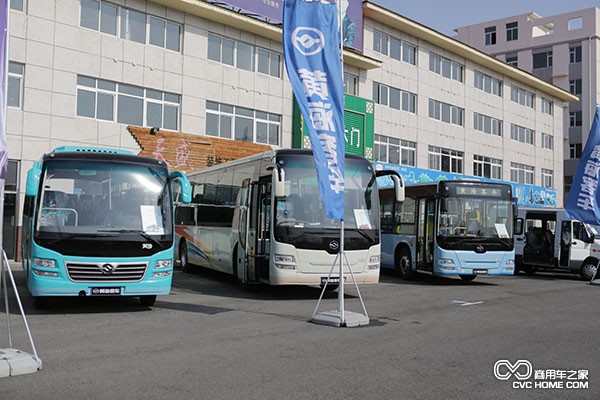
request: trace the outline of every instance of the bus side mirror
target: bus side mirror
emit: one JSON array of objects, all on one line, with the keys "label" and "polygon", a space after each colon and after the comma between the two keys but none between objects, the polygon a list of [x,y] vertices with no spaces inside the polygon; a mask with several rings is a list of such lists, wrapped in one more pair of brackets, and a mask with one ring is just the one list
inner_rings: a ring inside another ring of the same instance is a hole
[{"label": "bus side mirror", "polygon": [[184,203],[191,203],[191,184],[186,174],[182,171],[174,171],[169,174],[171,181],[179,184],[181,188],[181,201]]},{"label": "bus side mirror", "polygon": [[391,177],[391,178],[394,183],[394,188],[395,192],[396,202],[403,202],[405,198],[405,189],[403,179],[398,175],[394,174],[389,176]]},{"label": "bus side mirror", "polygon": [[38,189],[41,177],[41,166],[39,162],[35,162],[32,168],[28,171],[27,175],[27,179],[25,191],[25,196],[33,196],[33,197],[37,196]]},{"label": "bus side mirror", "polygon": [[517,217],[518,213],[518,206],[515,201],[512,205],[513,217],[513,218]]},{"label": "bus side mirror", "polygon": [[275,170],[273,186],[274,186],[274,196],[278,197],[285,195],[285,172],[279,164],[273,163],[274,164],[267,165],[266,168],[269,172]]},{"label": "bus side mirror", "polygon": [[448,199],[444,197],[443,196],[440,200],[440,211],[443,212],[447,212],[448,210]]}]

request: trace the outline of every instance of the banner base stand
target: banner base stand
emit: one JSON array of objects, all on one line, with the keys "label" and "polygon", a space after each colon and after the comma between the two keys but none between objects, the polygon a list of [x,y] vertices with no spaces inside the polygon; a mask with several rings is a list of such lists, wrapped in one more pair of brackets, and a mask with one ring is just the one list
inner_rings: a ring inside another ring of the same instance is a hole
[{"label": "banner base stand", "polygon": [[349,327],[364,326],[369,324],[369,318],[363,314],[352,312],[346,311],[344,314],[345,320],[343,320],[340,311],[329,311],[316,314],[312,317],[311,322],[318,324],[336,327]]},{"label": "banner base stand", "polygon": [[36,372],[42,368],[42,363],[41,359],[37,358],[33,355],[16,349],[8,348],[4,349],[0,349],[0,378],[3,377],[23,375]]},{"label": "banner base stand", "polygon": [[599,285],[600,287],[600,279],[595,279],[591,281],[590,280],[590,285]]}]

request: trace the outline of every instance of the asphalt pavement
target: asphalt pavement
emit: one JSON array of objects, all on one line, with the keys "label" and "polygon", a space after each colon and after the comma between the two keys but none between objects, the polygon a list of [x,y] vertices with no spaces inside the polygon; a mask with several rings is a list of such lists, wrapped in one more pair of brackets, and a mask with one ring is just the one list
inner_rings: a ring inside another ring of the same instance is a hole
[{"label": "asphalt pavement", "polygon": [[[232,277],[200,268],[189,274],[176,270],[171,295],[159,297],[152,308],[144,307],[134,298],[53,298],[49,310],[35,311],[19,266],[12,266],[43,369],[36,373],[0,379],[0,399],[438,399],[600,399],[600,363],[598,303],[600,288],[569,274],[540,273],[532,276],[478,278],[472,282],[423,275],[413,282],[404,282],[392,273],[382,272],[379,285],[359,286],[371,321],[367,327],[337,328],[309,323],[320,294],[319,288],[301,286],[279,287],[258,286],[248,291],[238,288]],[[14,347],[31,352],[12,290],[8,290]],[[355,288],[347,287],[346,310],[363,312]],[[326,293],[319,312],[337,309],[337,292]],[[0,316],[0,348],[8,347],[4,311]]]}]

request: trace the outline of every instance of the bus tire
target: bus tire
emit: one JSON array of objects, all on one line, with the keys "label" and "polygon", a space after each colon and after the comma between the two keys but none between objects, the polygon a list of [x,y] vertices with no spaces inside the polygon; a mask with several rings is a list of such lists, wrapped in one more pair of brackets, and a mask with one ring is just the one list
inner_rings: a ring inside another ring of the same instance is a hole
[{"label": "bus tire", "polygon": [[187,273],[191,272],[191,266],[189,262],[189,256],[188,251],[187,244],[185,240],[181,240],[179,247],[179,255],[180,267],[183,272]]},{"label": "bus tire", "polygon": [[395,266],[395,270],[399,277],[405,280],[413,280],[416,274],[412,269],[412,259],[410,251],[407,247],[401,247],[399,251],[397,251],[396,255]]},{"label": "bus tire", "polygon": [[45,296],[35,296],[37,297],[33,297],[33,303],[34,309],[39,310],[44,310],[48,308],[49,304],[49,298]]},{"label": "bus tire", "polygon": [[[582,266],[580,270],[580,275],[583,280],[587,281],[591,281],[594,277],[597,272],[598,260],[593,258],[587,258],[582,264]],[[600,279],[600,276],[596,276],[599,277]]]},{"label": "bus tire", "polygon": [[157,296],[155,295],[146,295],[144,296],[140,296],[140,303],[144,306],[148,307],[152,307],[155,303]]},{"label": "bus tire", "polygon": [[476,277],[476,275],[473,275],[459,274],[459,277],[464,281],[473,281]]}]

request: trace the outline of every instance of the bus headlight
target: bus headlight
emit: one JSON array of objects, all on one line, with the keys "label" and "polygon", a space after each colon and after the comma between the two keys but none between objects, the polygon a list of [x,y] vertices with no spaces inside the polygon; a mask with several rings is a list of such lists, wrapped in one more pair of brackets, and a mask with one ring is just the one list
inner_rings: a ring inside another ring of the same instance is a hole
[{"label": "bus headlight", "polygon": [[166,277],[170,275],[171,275],[171,271],[165,271],[161,272],[157,272],[153,273],[153,277]]},{"label": "bus headlight", "polygon": [[294,270],[295,268],[295,260],[294,256],[290,255],[280,255],[276,254],[274,257],[274,262],[276,267],[281,269]]},{"label": "bus headlight", "polygon": [[451,259],[446,259],[442,258],[438,260],[438,263],[444,265],[453,265],[454,263],[455,262]]},{"label": "bus headlight", "polygon": [[173,262],[173,260],[172,259],[169,259],[165,260],[157,260],[155,267],[155,269],[161,269],[168,268],[172,268]]},{"label": "bus headlight", "polygon": [[33,258],[33,266],[37,267],[52,268],[56,268],[56,264],[54,260],[50,259]]},{"label": "bus headlight", "polygon": [[506,265],[514,265],[514,260],[512,259],[510,259],[506,261]]},{"label": "bus headlight", "polygon": [[368,265],[368,269],[372,270],[377,269],[380,267],[380,256],[376,255],[370,257]]},{"label": "bus headlight", "polygon": [[37,270],[32,270],[35,275],[47,277],[58,277],[58,272],[54,272]]},{"label": "bus headlight", "polygon": [[444,271],[453,271],[457,268],[454,267],[454,261],[451,259],[446,259],[442,258],[438,260],[439,268],[439,270]]}]

